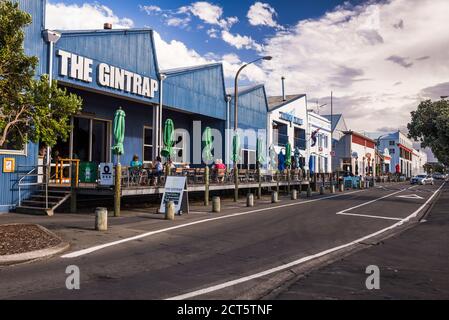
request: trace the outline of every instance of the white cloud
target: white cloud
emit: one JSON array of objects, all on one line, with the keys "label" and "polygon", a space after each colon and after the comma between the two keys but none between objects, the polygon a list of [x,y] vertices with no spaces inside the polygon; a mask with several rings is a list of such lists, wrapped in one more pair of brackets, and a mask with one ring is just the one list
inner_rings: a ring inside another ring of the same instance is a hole
[{"label": "white cloud", "polygon": [[162,10],[159,6],[151,5],[147,5],[149,6],[140,6],[140,8],[149,14],[150,14],[154,12],[158,13],[163,11]]},{"label": "white cloud", "polygon": [[134,24],[132,20],[127,18],[121,18],[114,14],[112,10],[106,6],[95,3],[93,4],[85,3],[81,5],[68,5],[61,2],[59,3],[47,3],[46,10],[46,28],[53,29],[102,29],[105,22],[113,23],[113,28],[118,29],[125,29],[133,27]]},{"label": "white cloud", "polygon": [[191,20],[189,17],[185,18],[183,18],[171,17],[166,20],[166,24],[169,26],[179,27],[183,28],[188,26]]},{"label": "white cloud", "polygon": [[177,14],[191,14],[195,16],[207,24],[219,26],[219,27],[227,30],[231,28],[234,24],[238,22],[238,17],[231,17],[223,18],[223,8],[217,5],[204,1],[193,2],[190,6],[185,6],[178,9]]},{"label": "white cloud", "polygon": [[255,41],[255,40],[250,37],[246,36],[243,36],[239,34],[233,34],[226,30],[223,30],[221,35],[223,40],[230,45],[240,50],[241,49],[253,49],[257,51],[261,51],[262,50],[262,46]]},{"label": "white cloud", "polygon": [[255,2],[250,8],[247,14],[248,19],[250,24],[254,26],[266,26],[275,28],[279,27],[278,23],[274,20],[277,14],[274,8],[267,3]]},{"label": "white cloud", "polygon": [[334,112],[343,112],[350,127],[355,130],[366,131],[374,131],[382,127],[396,127],[406,125],[410,118],[409,112],[415,108],[423,97],[423,89],[433,87],[440,89],[434,95],[443,95],[444,85],[440,85],[448,82],[449,66],[449,34],[446,21],[449,14],[449,2],[445,0],[426,0],[414,1],[412,6],[408,0],[392,0],[387,2],[373,3],[352,7],[347,4],[329,12],[319,19],[311,19],[298,22],[296,26],[288,30],[279,30],[275,36],[265,40],[263,53],[275,57],[272,61],[263,64],[267,77],[268,92],[272,94],[280,94],[281,76],[287,76],[286,86],[288,93],[306,93],[312,98],[320,98],[321,103],[329,103],[330,90],[334,90]]}]

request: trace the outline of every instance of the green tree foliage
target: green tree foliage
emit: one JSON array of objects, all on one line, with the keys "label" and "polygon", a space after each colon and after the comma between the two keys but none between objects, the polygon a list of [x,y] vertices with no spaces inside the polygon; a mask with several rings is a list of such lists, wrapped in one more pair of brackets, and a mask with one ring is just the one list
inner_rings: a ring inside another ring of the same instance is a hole
[{"label": "green tree foliage", "polygon": [[66,90],[57,87],[55,80],[50,87],[48,76],[43,76],[39,79],[35,79],[35,70],[39,59],[25,55],[23,46],[24,38],[23,28],[30,24],[32,20],[30,15],[20,10],[17,3],[4,0],[0,0],[0,148],[6,145],[20,147],[30,140],[34,142],[40,141],[46,145],[51,146],[55,145],[58,138],[67,139],[70,129],[69,118],[80,111],[82,103],[80,98],[72,94],[67,94]]},{"label": "green tree foliage", "polygon": [[428,100],[420,103],[417,110],[411,113],[411,121],[408,125],[409,133],[409,137],[421,142],[422,147],[430,147],[439,161],[445,165],[449,165],[449,102],[445,100],[435,101]]}]

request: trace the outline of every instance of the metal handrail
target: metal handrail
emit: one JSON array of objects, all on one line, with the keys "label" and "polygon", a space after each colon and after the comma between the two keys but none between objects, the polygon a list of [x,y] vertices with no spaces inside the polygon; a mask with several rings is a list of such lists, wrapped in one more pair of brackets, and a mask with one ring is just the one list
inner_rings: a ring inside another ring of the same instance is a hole
[{"label": "metal handrail", "polygon": [[[49,166],[43,165],[35,165],[30,171],[23,175],[19,173],[19,178],[21,175],[21,177],[18,182],[19,196],[19,206],[21,206],[22,202],[22,187],[29,186],[45,186],[45,197],[46,209],[50,208],[49,207],[48,192],[48,181],[49,183],[47,171],[48,167]],[[26,183],[22,182],[27,178],[32,177],[40,177],[42,176],[43,178],[43,182],[38,182]],[[37,169],[42,167],[43,169],[44,167],[44,172],[42,173],[33,173],[37,171]],[[21,166],[24,167],[31,167],[29,166]]]}]

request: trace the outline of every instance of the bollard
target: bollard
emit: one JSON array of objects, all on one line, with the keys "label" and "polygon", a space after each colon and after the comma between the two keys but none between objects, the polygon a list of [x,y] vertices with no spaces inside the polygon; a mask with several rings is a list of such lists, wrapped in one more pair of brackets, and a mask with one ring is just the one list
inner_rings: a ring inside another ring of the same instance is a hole
[{"label": "bollard", "polygon": [[291,195],[291,200],[297,200],[298,196],[298,191],[295,189],[293,189]]},{"label": "bollard", "polygon": [[344,192],[345,191],[345,187],[344,184],[340,184],[339,190],[341,191],[339,192]]},{"label": "bollard", "polygon": [[173,201],[170,201],[166,203],[165,218],[167,220],[171,220],[172,222],[175,218],[175,205]]},{"label": "bollard", "polygon": [[320,195],[324,195],[325,191],[324,186],[320,186],[320,191],[319,189]]},{"label": "bollard", "polygon": [[215,213],[220,213],[221,211],[221,201],[220,197],[213,197],[212,200],[212,212]]},{"label": "bollard", "polygon": [[272,191],[272,201],[270,202],[274,203],[278,203],[279,201],[278,196],[278,192],[274,191],[273,193]]},{"label": "bollard", "polygon": [[310,184],[307,189],[307,197],[311,197],[312,195],[312,190],[310,186]]},{"label": "bollard", "polygon": [[332,184],[330,188],[330,193],[333,194],[335,193],[335,185]]},{"label": "bollard", "polygon": [[254,207],[254,194],[250,193],[248,194],[247,195],[247,207]]},{"label": "bollard", "polygon": [[96,208],[95,213],[95,230],[100,231],[107,231],[108,227],[108,213],[107,208],[101,208]]},{"label": "bollard", "polygon": [[363,189],[363,182],[364,181],[360,180],[359,185],[359,189]]}]

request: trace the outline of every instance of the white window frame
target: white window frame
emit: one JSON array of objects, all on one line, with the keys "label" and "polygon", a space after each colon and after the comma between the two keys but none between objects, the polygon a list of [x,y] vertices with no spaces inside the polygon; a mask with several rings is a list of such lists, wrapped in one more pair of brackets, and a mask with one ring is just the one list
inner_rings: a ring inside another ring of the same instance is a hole
[{"label": "white window frame", "polygon": [[12,155],[21,156],[25,156],[29,155],[27,153],[28,148],[28,144],[29,143],[25,144],[23,149],[21,150],[2,149],[0,149],[0,155]]},{"label": "white window frame", "polygon": [[[249,170],[251,165],[257,166],[257,154],[256,150],[252,149],[245,149],[243,148],[242,147],[240,156],[241,160],[239,164],[243,170],[244,169]],[[248,153],[248,162],[245,166],[244,161],[244,152],[247,151]],[[250,163],[250,153],[254,153],[254,155],[255,163],[253,164]]]},{"label": "white window frame", "polygon": [[[147,147],[151,147],[153,151],[152,154],[154,153],[154,149],[153,145],[154,135],[153,127],[151,126],[143,126],[143,130],[142,149],[142,162],[146,164],[152,163],[154,160],[154,159],[150,161],[145,161],[145,148]],[[153,137],[151,145],[147,144],[145,144],[145,130],[151,130],[152,132]]]}]

